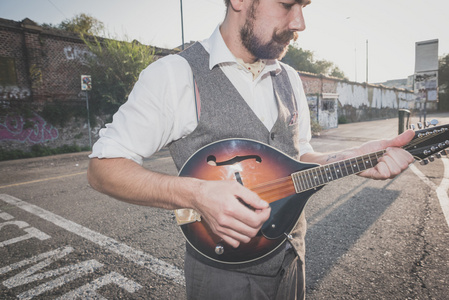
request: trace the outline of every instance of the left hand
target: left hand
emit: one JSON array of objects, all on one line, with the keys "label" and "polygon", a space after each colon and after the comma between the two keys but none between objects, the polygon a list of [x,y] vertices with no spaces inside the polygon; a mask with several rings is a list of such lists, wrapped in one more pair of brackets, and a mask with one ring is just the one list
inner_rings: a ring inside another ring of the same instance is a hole
[{"label": "left hand", "polygon": [[386,149],[386,153],[378,160],[378,164],[373,168],[364,171],[358,174],[363,177],[380,180],[390,179],[395,177],[408,167],[408,165],[414,161],[413,155],[401,148],[412,140],[415,134],[413,130],[408,130],[392,139],[388,140],[381,140],[368,142],[362,145],[357,151],[362,155]]}]

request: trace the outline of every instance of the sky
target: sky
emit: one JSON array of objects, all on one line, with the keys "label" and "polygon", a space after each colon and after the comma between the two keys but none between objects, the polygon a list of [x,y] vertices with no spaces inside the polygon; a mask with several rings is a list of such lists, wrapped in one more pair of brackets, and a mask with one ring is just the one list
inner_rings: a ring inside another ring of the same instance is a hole
[{"label": "sky", "polygon": [[[449,5],[448,0],[378,0],[374,1],[360,0],[312,0],[312,4],[303,9],[307,29],[299,35],[297,46],[313,52],[316,59],[322,59],[330,61],[340,68],[351,81],[365,82],[368,76],[368,83],[377,83],[389,80],[406,78],[414,73],[415,63],[415,42],[439,39],[439,56],[449,54],[449,17],[447,16]],[[108,36],[119,39],[138,40],[144,44],[165,48],[173,48],[182,45],[181,0],[79,0],[75,1],[63,0],[0,0],[0,18],[18,21],[28,18],[40,24],[45,23],[57,24],[78,14],[85,13],[103,22]],[[182,0],[184,42],[203,40],[209,36],[224,18],[225,10],[223,0]]]}]

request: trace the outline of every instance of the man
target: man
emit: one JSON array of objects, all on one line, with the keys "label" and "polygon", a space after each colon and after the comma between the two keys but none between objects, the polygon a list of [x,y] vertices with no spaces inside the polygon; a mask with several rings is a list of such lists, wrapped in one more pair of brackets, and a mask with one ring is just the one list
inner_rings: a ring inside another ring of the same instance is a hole
[{"label": "man", "polygon": [[[224,21],[207,40],[196,44],[179,55],[168,56],[157,61],[143,71],[128,100],[114,116],[114,121],[101,131],[99,140],[94,146],[88,173],[89,182],[95,189],[121,200],[131,203],[168,209],[189,208],[196,210],[209,225],[213,232],[234,248],[253,239],[270,215],[271,207],[256,194],[235,181],[206,181],[193,178],[175,177],[156,173],[141,167],[142,160],[168,144],[178,170],[198,148],[220,139],[241,137],[257,140],[271,145],[301,161],[325,164],[385,149],[386,153],[376,167],[362,172],[360,176],[376,179],[385,179],[395,177],[413,161],[412,156],[400,148],[412,139],[413,132],[408,131],[394,139],[369,142],[359,147],[332,154],[315,153],[310,145],[310,122],[307,104],[300,79],[295,71],[277,60],[286,53],[290,39],[296,39],[297,33],[305,29],[303,10],[310,0],[225,0],[227,11]],[[305,220],[303,214],[292,234],[293,238],[270,256],[259,262],[228,267],[204,259],[190,247],[187,247],[185,270],[188,299],[304,299],[304,248]]]}]

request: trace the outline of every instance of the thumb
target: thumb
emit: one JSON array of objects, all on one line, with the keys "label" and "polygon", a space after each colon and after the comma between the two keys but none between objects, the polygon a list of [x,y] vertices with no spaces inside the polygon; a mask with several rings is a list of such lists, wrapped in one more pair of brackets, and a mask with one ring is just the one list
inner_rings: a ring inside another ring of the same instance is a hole
[{"label": "thumb", "polygon": [[410,129],[392,139],[386,141],[385,148],[390,147],[401,147],[407,144],[414,138],[415,134],[416,133],[412,130]]}]

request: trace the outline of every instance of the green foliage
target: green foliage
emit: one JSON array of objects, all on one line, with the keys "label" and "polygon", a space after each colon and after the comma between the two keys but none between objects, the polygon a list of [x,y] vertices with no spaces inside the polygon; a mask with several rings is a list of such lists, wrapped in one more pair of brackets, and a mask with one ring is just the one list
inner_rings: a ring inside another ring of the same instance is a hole
[{"label": "green foliage", "polygon": [[64,127],[73,117],[77,117],[86,118],[86,110],[84,106],[76,105],[69,105],[69,104],[54,102],[56,103],[49,103],[45,104],[42,110],[41,115],[45,120],[54,126]]},{"label": "green foliage", "polygon": [[311,121],[310,119],[311,130],[312,136],[316,136],[320,135],[320,131],[321,132],[323,128],[322,127],[319,123],[315,115],[310,112],[311,118],[310,117]]},{"label": "green foliage", "polygon": [[439,63],[438,79],[439,83],[439,110],[445,111],[449,111],[449,54],[441,57],[440,56]]},{"label": "green foliage", "polygon": [[344,73],[336,66],[332,62],[324,60],[317,60],[315,59],[312,51],[306,50],[299,48],[295,45],[289,45],[289,49],[285,56],[281,61],[288,64],[296,70],[300,71],[329,76],[338,77],[336,78],[346,79]]},{"label": "green foliage", "polygon": [[71,19],[67,19],[61,22],[57,27],[57,28],[68,31],[83,34],[93,35],[97,35],[101,33],[104,29],[104,23],[91,16],[83,13],[82,14],[77,15]]},{"label": "green foliage", "polygon": [[49,147],[38,144],[31,146],[31,151],[27,152],[19,149],[11,150],[6,150],[0,147],[0,161],[10,160],[15,159],[38,157],[68,153],[72,153],[76,152],[87,151],[91,149],[88,147],[81,147],[75,144],[69,145],[64,145],[60,147],[54,148]]},{"label": "green foliage", "polygon": [[102,112],[105,113],[111,113],[116,111],[120,105],[127,101],[129,94],[137,80],[141,71],[154,61],[154,48],[141,44],[136,41],[130,42],[111,39],[99,39],[95,37],[90,37],[86,35],[81,35],[81,37],[93,55],[88,61],[92,77],[92,95],[90,103],[94,113]]},{"label": "green foliage", "polygon": [[348,121],[346,117],[347,116],[342,115],[340,116],[338,116],[338,124],[344,124],[348,123]]}]

